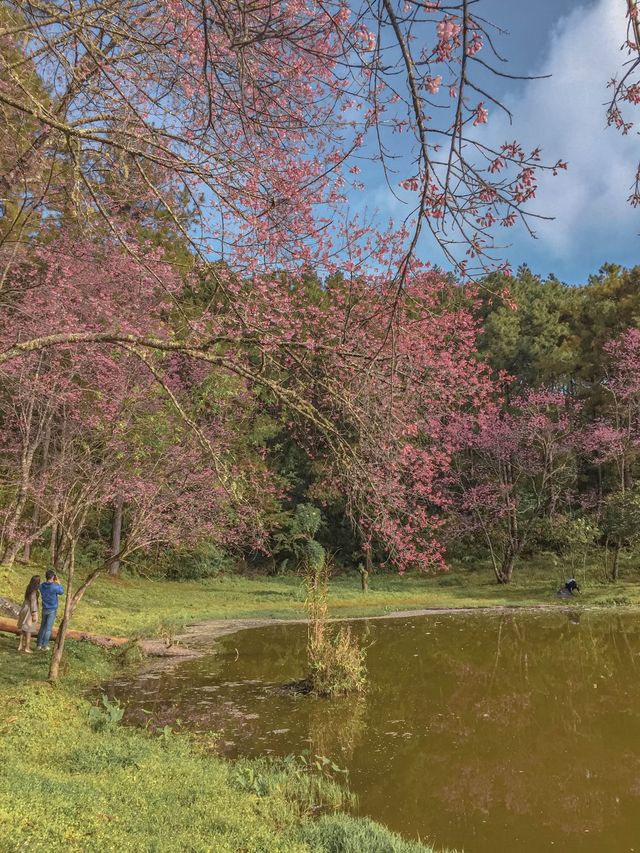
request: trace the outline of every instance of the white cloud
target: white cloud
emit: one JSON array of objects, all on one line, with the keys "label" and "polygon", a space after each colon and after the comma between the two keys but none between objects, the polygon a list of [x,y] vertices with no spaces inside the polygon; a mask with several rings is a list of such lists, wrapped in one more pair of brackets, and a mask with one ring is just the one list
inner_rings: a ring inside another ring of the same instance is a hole
[{"label": "white cloud", "polygon": [[[551,263],[570,257],[629,258],[629,240],[638,254],[640,214],[626,202],[640,154],[640,141],[634,130],[627,138],[606,124],[607,81],[619,72],[626,55],[619,49],[625,37],[624,3],[619,0],[600,0],[593,6],[578,8],[555,25],[546,59],[536,73],[553,75],[550,80],[528,81],[517,97],[507,95],[505,102],[514,114],[514,124],[510,127],[494,109],[487,135],[497,142],[515,138],[530,149],[540,144],[545,162],[561,158],[569,163],[569,172],[542,179],[535,207],[538,212],[554,216],[554,222],[540,222],[535,226],[539,239],[534,252],[547,257]],[[526,245],[518,239],[518,247],[527,256]],[[640,123],[640,109],[636,108],[636,118]]]}]

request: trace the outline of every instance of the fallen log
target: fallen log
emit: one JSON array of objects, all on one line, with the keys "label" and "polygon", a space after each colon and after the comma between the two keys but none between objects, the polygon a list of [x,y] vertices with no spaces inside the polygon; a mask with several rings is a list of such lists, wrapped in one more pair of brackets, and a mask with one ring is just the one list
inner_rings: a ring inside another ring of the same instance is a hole
[{"label": "fallen log", "polygon": [[[163,640],[155,639],[137,640],[136,645],[147,655],[154,657],[192,657],[199,656],[199,652],[177,645],[167,645]],[[114,648],[123,646],[131,641],[129,638],[103,635],[69,629],[66,636],[71,639],[90,642],[105,648]],[[6,632],[18,635],[20,631],[17,627],[17,621],[0,617],[0,632]],[[51,638],[56,638],[58,628],[54,627]],[[31,636],[35,636],[36,632]]]},{"label": "fallen log", "polygon": [[[122,646],[129,642],[129,638],[100,635],[70,629],[67,632],[67,636],[72,639],[88,641],[105,648],[110,648]],[[17,626],[17,621],[12,619],[0,618],[0,631],[17,634],[21,633]],[[52,637],[56,639],[58,628],[54,626]],[[38,633],[34,632],[33,636]]]}]

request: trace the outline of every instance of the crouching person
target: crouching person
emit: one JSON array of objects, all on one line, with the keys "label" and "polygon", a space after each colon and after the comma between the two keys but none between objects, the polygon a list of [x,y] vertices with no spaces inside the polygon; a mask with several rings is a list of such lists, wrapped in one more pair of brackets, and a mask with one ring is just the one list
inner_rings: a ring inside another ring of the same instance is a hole
[{"label": "crouching person", "polygon": [[570,579],[566,581],[564,585],[557,591],[556,595],[561,598],[569,598],[573,596],[574,592],[580,592],[580,588],[578,584],[574,578],[570,578]]}]

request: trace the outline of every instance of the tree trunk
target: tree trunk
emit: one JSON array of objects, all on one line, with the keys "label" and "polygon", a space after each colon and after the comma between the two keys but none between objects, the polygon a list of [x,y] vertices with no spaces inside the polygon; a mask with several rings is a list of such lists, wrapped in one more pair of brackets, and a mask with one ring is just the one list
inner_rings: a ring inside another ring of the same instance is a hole
[{"label": "tree trunk", "polygon": [[59,568],[61,554],[62,536],[62,528],[56,515],[53,520],[52,525],[50,559],[53,567],[57,571]]},{"label": "tree trunk", "polygon": [[61,621],[54,647],[48,675],[49,681],[53,682],[57,680],[64,650],[65,641],[72,612],[72,592],[74,576],[75,560],[75,551],[76,543],[74,541],[70,543],[70,550],[69,563],[66,581],[66,588],[65,603],[62,621]]},{"label": "tree trunk", "polygon": [[619,578],[619,558],[621,547],[620,541],[616,541],[614,548],[612,570],[611,576],[613,581],[617,581]]},{"label": "tree trunk", "polygon": [[365,550],[365,564],[366,572],[370,575],[373,570],[373,564],[372,559],[371,546]]},{"label": "tree trunk", "polygon": [[360,563],[358,567],[361,579],[361,585],[363,594],[364,593],[368,592],[368,588],[369,572],[367,568],[361,563]]},{"label": "tree trunk", "polygon": [[18,492],[12,513],[2,532],[2,537],[4,546],[1,564],[11,567],[21,548],[22,543],[16,535],[16,531],[20,523],[29,495],[29,488],[31,480],[34,459],[37,444],[22,453],[21,470],[21,477]]},{"label": "tree trunk", "polygon": [[57,520],[54,516],[52,523],[50,539],[50,561],[51,565],[55,567],[56,565],[57,540],[58,534],[58,525]]},{"label": "tree trunk", "polygon": [[15,541],[6,548],[2,560],[2,565],[8,568],[12,567],[20,551],[24,547],[21,541]]},{"label": "tree trunk", "polygon": [[[29,535],[25,538],[22,546],[23,548],[24,560],[29,561],[31,552],[31,548],[34,543],[41,539],[42,535],[46,532],[52,521],[49,519],[40,524],[39,527],[33,529]],[[37,519],[34,512],[34,525]]]},{"label": "tree trunk", "polygon": [[[27,563],[30,562],[31,556],[31,550],[35,540],[33,533],[25,538],[22,547],[23,556],[22,557],[23,561]],[[37,526],[39,519],[37,514],[34,510],[34,517],[33,521],[34,527]]]},{"label": "tree trunk", "polygon": [[122,495],[118,495],[115,500],[112,519],[111,554],[112,555],[109,567],[109,575],[118,577],[120,570],[121,536],[122,530],[123,504],[123,499]]},{"label": "tree trunk", "polygon": [[[41,473],[46,472],[48,463],[51,443],[52,429],[51,419],[49,421],[45,433],[43,448],[42,459],[39,467]],[[40,505],[36,503],[33,510],[32,524],[34,532],[40,525]],[[31,557],[31,550],[34,540],[33,538],[28,538],[24,545],[23,555],[25,562],[29,562]]]},{"label": "tree trunk", "polygon": [[496,572],[496,579],[499,584],[509,584],[511,581],[513,573],[515,560],[515,556],[509,548],[504,556],[500,566]]}]

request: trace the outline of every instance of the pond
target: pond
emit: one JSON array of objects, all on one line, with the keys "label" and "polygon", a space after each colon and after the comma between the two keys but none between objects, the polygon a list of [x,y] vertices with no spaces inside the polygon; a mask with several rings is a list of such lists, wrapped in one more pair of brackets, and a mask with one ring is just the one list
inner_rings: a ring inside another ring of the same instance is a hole
[{"label": "pond", "polygon": [[542,613],[452,614],[354,622],[354,629],[368,646],[369,690],[365,698],[328,701],[288,693],[280,687],[304,675],[305,625],[281,624],[238,632],[218,640],[213,653],[110,685],[109,692],[127,703],[127,720],[143,723],[151,717],[155,726],[177,721],[194,730],[220,731],[221,750],[229,756],[301,754],[305,748],[348,769],[350,786],[358,796],[357,810],[408,836],[470,853],[562,851],[566,853],[640,851],[640,616],[631,613],[556,611]]}]

